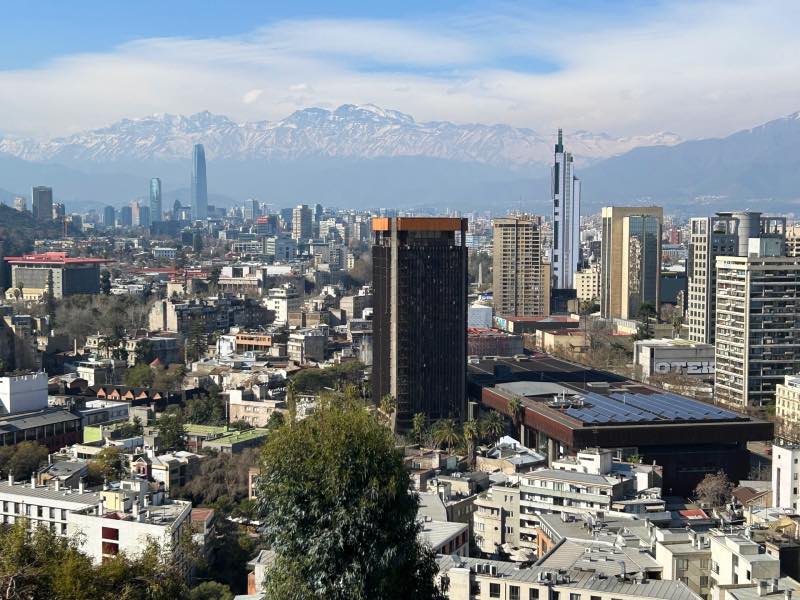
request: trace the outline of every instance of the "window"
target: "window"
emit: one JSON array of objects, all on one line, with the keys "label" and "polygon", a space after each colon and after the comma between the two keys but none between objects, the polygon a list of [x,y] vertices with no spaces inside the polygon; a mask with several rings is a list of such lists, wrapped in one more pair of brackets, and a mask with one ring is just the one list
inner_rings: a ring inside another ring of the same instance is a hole
[{"label": "window", "polygon": [[106,540],[110,540],[119,541],[119,530],[115,528],[107,527],[102,527],[102,538]]},{"label": "window", "polygon": [[103,541],[102,544],[102,551],[103,555],[108,555],[113,556],[118,554],[119,550],[119,544],[115,543]]},{"label": "window", "polygon": [[520,590],[519,586],[510,586],[509,591],[509,600],[520,600]]},{"label": "window", "polygon": [[581,600],[581,595],[578,593],[570,593],[570,600]]},{"label": "window", "polygon": [[707,576],[700,576],[699,584],[701,588],[708,587],[709,583],[709,577]]},{"label": "window", "polygon": [[529,591],[529,600],[539,600],[539,589],[537,588],[531,588]]},{"label": "window", "polygon": [[679,570],[684,570],[688,569],[689,565],[689,563],[688,559],[682,558],[678,558],[680,559],[676,559],[676,569]]},{"label": "window", "polygon": [[501,591],[501,587],[499,583],[490,583],[490,585],[489,594],[490,598],[500,598]]}]

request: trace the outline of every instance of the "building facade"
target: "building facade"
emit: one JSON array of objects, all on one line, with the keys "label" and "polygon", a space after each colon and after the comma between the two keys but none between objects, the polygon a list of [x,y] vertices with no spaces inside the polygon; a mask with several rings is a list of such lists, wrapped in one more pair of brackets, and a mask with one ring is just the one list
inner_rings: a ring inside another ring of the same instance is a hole
[{"label": "building facade", "polygon": [[800,376],[794,375],[786,375],[783,383],[779,383],[776,387],[776,416],[779,420],[780,427],[782,431],[783,436],[800,441]]},{"label": "building facade", "polygon": [[311,208],[306,205],[298,205],[293,209],[292,218],[292,238],[297,241],[307,241],[313,237],[313,226],[314,222]]},{"label": "building facade", "polygon": [[601,257],[601,316],[607,319],[614,318],[635,319],[643,303],[651,304],[658,312],[660,300],[661,238],[663,209],[659,207],[603,207],[602,212],[602,225],[603,231]]},{"label": "building facade", "polygon": [[151,222],[157,222],[161,221],[163,216],[162,203],[162,186],[160,178],[153,178],[150,180],[149,191],[149,200],[150,218]]},{"label": "building facade", "polygon": [[386,394],[391,394],[397,402],[396,423],[398,428],[408,429],[415,413],[423,413],[430,421],[450,417],[460,418],[464,415],[466,392],[467,259],[466,242],[467,220],[456,218],[374,218],[372,224],[374,236],[373,257],[374,306],[373,327],[373,394],[377,402]]},{"label": "building facade", "polygon": [[32,215],[35,221],[53,221],[53,195],[52,188],[44,186],[36,186],[32,188]]},{"label": "building facade", "polygon": [[800,372],[800,338],[796,335],[800,324],[800,258],[780,256],[783,244],[779,239],[751,239],[749,256],[728,257],[719,255],[716,260],[716,314],[715,397],[717,401],[741,409],[774,405],[777,385],[784,382],[784,377]]},{"label": "building facade", "polygon": [[65,252],[46,252],[44,253],[4,258],[12,267],[12,287],[20,290],[23,299],[41,299],[45,294],[52,293],[55,299],[75,294],[97,294],[100,290],[100,265],[111,262],[103,259],[68,257]]},{"label": "building facade", "polygon": [[552,258],[554,286],[560,289],[574,288],[573,277],[579,266],[580,260],[580,238],[581,182],[573,173],[573,156],[564,150],[562,130],[558,129],[558,142],[555,147],[554,162],[551,172],[551,194],[553,206],[553,229]]},{"label": "building facade", "polygon": [[195,144],[193,148],[191,184],[191,207],[193,220],[203,220],[207,218],[208,214],[208,199],[207,186],[206,163],[204,148],[202,144]]},{"label": "building facade", "polygon": [[502,315],[513,316],[526,316],[549,315],[550,309],[550,267],[543,259],[541,219],[532,216],[498,218],[493,221],[494,236],[493,263],[493,299],[495,312]]},{"label": "building facade", "polygon": [[688,290],[687,322],[689,329],[689,340],[713,345],[715,340],[716,282],[716,274],[715,261],[717,256],[746,256],[749,238],[771,237],[779,240],[784,239],[786,230],[786,219],[782,217],[762,217],[760,212],[721,212],[712,217],[693,218],[690,222],[690,245],[687,263]]}]

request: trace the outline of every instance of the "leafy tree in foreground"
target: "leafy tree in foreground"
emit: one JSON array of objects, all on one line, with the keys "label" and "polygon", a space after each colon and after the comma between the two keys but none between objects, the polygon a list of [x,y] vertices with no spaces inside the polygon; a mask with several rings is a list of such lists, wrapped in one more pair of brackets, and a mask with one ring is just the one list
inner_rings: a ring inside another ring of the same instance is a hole
[{"label": "leafy tree in foreground", "polygon": [[189,591],[188,600],[233,600],[233,595],[230,589],[227,585],[213,581],[209,581],[200,584]]},{"label": "leafy tree in foreground", "polygon": [[47,462],[48,452],[47,448],[32,441],[25,441],[13,446],[7,446],[0,448],[0,474],[4,477],[10,474],[17,480],[29,478],[32,473]]},{"label": "leafy tree in foreground", "polygon": [[423,600],[444,598],[433,582],[437,569],[432,552],[418,541],[417,497],[409,493],[410,480],[390,431],[357,405],[330,403],[292,427],[284,427],[274,431],[264,447],[258,489],[258,508],[263,522],[266,541],[277,554],[275,565],[267,574],[266,597],[271,600],[322,598],[333,600],[380,598],[387,600],[411,598]]},{"label": "leafy tree in foreground", "polygon": [[185,449],[185,429],[182,415],[178,413],[165,413],[156,421],[155,425],[162,448],[170,448],[176,450],[181,450]]}]

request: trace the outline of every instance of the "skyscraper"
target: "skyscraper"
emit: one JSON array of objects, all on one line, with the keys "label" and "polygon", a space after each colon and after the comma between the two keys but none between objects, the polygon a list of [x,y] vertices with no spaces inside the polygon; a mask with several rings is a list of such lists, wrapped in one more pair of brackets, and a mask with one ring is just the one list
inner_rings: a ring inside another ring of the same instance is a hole
[{"label": "skyscraper", "polygon": [[150,218],[151,222],[159,222],[163,219],[162,202],[162,191],[160,178],[153,178],[150,180],[149,193],[149,198]]},{"label": "skyscraper", "polygon": [[206,164],[204,148],[202,144],[195,144],[193,148],[193,160],[191,184],[191,198],[192,220],[203,220],[207,218],[208,214],[208,200],[207,187]]},{"label": "skyscraper", "polygon": [[580,181],[573,173],[573,156],[564,150],[562,130],[558,129],[558,142],[555,147],[554,164],[551,173],[551,188],[553,207],[552,267],[555,287],[559,289],[574,289],[573,276],[578,269],[580,261],[580,202],[581,188]]},{"label": "skyscraper", "polygon": [[306,205],[299,205],[293,209],[292,216],[292,238],[298,241],[306,241],[313,237],[313,215],[310,207]]},{"label": "skyscraper", "polygon": [[122,227],[131,227],[133,223],[133,217],[132,210],[131,206],[122,206],[119,211],[119,225]]},{"label": "skyscraper", "polygon": [[53,217],[53,197],[52,188],[43,186],[37,186],[32,188],[32,214],[34,219],[38,221],[51,221]]},{"label": "skyscraper", "polygon": [[374,293],[372,390],[376,402],[389,393],[396,399],[396,427],[401,430],[409,430],[414,414],[422,413],[430,420],[452,417],[459,419],[465,416],[466,380],[467,274],[466,219],[454,218],[373,218],[372,225],[374,243],[372,248]]},{"label": "skyscraper", "polygon": [[642,304],[651,304],[658,314],[660,299],[661,237],[664,210],[660,207],[603,207],[602,212],[601,286],[601,314],[603,318],[636,319]]},{"label": "skyscraper", "polygon": [[800,324],[800,258],[782,256],[784,248],[781,240],[772,238],[750,238],[748,251],[742,256],[720,256],[716,257],[715,376],[714,394],[716,401],[740,409],[774,405],[777,385],[784,382],[784,376],[800,372],[800,338],[796,335]]},{"label": "skyscraper", "polygon": [[748,240],[752,238],[773,238],[783,241],[786,234],[786,219],[782,217],[762,217],[760,212],[718,212],[716,216],[692,218],[690,222],[690,243],[687,264],[688,288],[687,320],[690,341],[715,344],[716,277],[715,261],[717,256],[746,256],[748,249]]},{"label": "skyscraper", "polygon": [[541,219],[530,215],[501,218],[493,220],[493,301],[495,314],[506,316],[530,316],[549,315],[551,275],[550,264],[543,261]]},{"label": "skyscraper", "polygon": [[105,227],[115,227],[116,209],[112,206],[105,206],[103,214],[103,223]]},{"label": "skyscraper", "polygon": [[255,221],[261,214],[260,206],[259,202],[255,199],[252,198],[245,201],[244,218],[250,220]]}]

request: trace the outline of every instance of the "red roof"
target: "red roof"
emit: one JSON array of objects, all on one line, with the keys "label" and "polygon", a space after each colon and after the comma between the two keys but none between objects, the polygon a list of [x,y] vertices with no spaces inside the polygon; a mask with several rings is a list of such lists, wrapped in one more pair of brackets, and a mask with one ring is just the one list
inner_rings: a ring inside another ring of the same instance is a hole
[{"label": "red roof", "polygon": [[14,257],[6,257],[5,260],[11,264],[101,264],[113,262],[112,260],[96,258],[69,257],[66,252],[46,252],[37,254],[30,254]]}]

